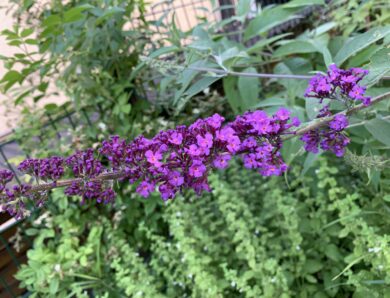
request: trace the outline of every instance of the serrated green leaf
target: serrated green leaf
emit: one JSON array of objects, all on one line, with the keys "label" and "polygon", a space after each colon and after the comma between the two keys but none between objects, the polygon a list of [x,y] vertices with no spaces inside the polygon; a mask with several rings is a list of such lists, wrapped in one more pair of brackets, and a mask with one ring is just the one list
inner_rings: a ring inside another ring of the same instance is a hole
[{"label": "serrated green leaf", "polygon": [[342,253],[341,255],[340,250],[335,244],[331,243],[327,245],[326,246],[324,250],[326,256],[332,260],[338,262],[342,260],[343,258]]},{"label": "serrated green leaf", "polygon": [[129,114],[131,111],[131,107],[133,107],[129,104],[125,104],[127,105],[123,105],[121,108],[123,113],[125,114]]},{"label": "serrated green leaf", "polygon": [[25,97],[30,94],[33,90],[29,89],[31,90],[28,90],[24,92],[17,97],[14,102],[15,107],[16,106],[23,102]]},{"label": "serrated green leaf", "polygon": [[5,92],[11,88],[14,84],[18,82],[21,83],[24,78],[24,76],[20,73],[19,72],[14,70],[10,70],[4,75],[0,82],[1,83],[6,83],[4,87],[4,90]]},{"label": "serrated green leaf", "polygon": [[211,84],[220,79],[220,77],[212,77],[206,76],[197,81],[189,88],[183,94],[184,97],[180,100],[178,102],[177,109],[177,113],[181,111],[181,110],[192,97],[208,88]]},{"label": "serrated green leaf", "polygon": [[18,40],[13,40],[9,42],[8,45],[15,46],[20,46],[22,43],[22,41]]},{"label": "serrated green leaf", "polygon": [[10,70],[4,75],[0,82],[13,81],[20,81],[23,77],[19,72],[14,70]]},{"label": "serrated green leaf", "polygon": [[7,41],[8,40],[19,39],[19,35],[18,34],[7,29],[2,31],[1,30],[1,34],[5,36],[6,36]]}]

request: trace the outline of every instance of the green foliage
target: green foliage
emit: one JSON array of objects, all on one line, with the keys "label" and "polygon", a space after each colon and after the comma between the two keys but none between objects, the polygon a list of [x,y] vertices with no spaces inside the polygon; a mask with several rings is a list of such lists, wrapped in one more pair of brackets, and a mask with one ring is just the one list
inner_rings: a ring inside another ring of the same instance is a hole
[{"label": "green foliage", "polygon": [[[164,72],[165,79],[169,81],[175,93],[172,105],[180,110],[204,90],[218,85],[218,77],[222,82],[223,92],[218,89],[221,95],[225,97],[235,113],[241,112],[258,107],[260,103],[272,94],[289,99],[287,105],[294,109],[302,108],[303,93],[307,83],[301,80],[281,79],[267,82],[255,77],[248,77],[252,73],[269,73],[299,75],[309,75],[315,71],[324,71],[332,62],[341,67],[366,67],[371,73],[366,79],[365,84],[370,87],[379,82],[381,78],[389,73],[389,28],[383,20],[374,26],[367,25],[363,33],[355,32],[348,38],[336,32],[340,25],[337,18],[332,17],[324,18],[322,22],[316,22],[314,16],[311,25],[275,36],[267,36],[277,27],[297,17],[302,8],[315,4],[324,4],[320,1],[294,1],[281,5],[269,6],[257,12],[256,16],[250,17],[246,1],[240,1],[237,8],[238,15],[214,24],[201,24],[192,30],[193,41],[189,45],[160,48],[155,52],[150,54],[150,58],[157,58],[171,53],[176,56],[180,53],[184,56],[171,61],[164,66],[148,63],[153,67]],[[233,79],[229,73],[233,71],[246,74]],[[252,42],[253,38],[261,39],[256,43]],[[212,72],[215,68],[219,72]],[[387,87],[388,83],[381,83]],[[372,4],[376,1],[367,1]],[[381,6],[375,6],[377,10]],[[228,31],[220,33],[224,29]]]},{"label": "green foliage", "polygon": [[344,46],[338,51],[334,59],[335,63],[341,66],[347,59],[381,39],[386,38],[390,33],[390,26],[386,26],[384,27],[377,27],[370,30],[362,34],[355,36],[346,42]]},{"label": "green foliage", "polygon": [[368,292],[373,297],[384,297],[390,294],[386,285],[390,282],[388,272],[390,265],[388,219],[389,183],[382,184],[379,191],[368,188],[358,176],[345,175],[349,168],[332,166],[323,158],[316,163],[315,175],[301,178],[297,166],[289,174],[289,187],[279,178],[265,180],[255,173],[242,170],[241,166],[234,165],[227,171],[210,177],[213,193],[199,197],[191,193],[163,205],[157,196],[145,201],[138,198],[128,189],[124,189],[115,207],[90,208],[78,206],[58,192],[53,193],[51,211],[36,219],[27,233],[35,236],[34,247],[28,254],[28,265],[23,265],[17,276],[34,294],[49,297],[67,297],[70,293],[80,298],[89,290],[99,297],[116,297],[131,296],[152,297],[363,297]]},{"label": "green foliage", "polygon": [[[386,92],[389,87],[389,80],[380,80],[385,76],[390,74],[390,28],[386,21],[384,7],[374,1],[367,1],[362,6],[362,13],[373,21],[366,24],[355,24],[360,29],[347,36],[340,33],[340,29],[344,29],[344,22],[337,17],[337,11],[346,9],[350,2],[332,4],[329,9],[323,6],[321,13],[325,14],[321,21],[315,20],[315,14],[305,25],[272,37],[274,29],[290,20],[297,18],[302,9],[323,2],[301,1],[291,1],[282,5],[268,6],[255,12],[250,12],[247,1],[240,1],[237,7],[238,15],[214,24],[204,23],[194,28],[191,33],[193,39],[187,47],[180,46],[160,48],[143,61],[156,70],[163,70],[166,82],[164,86],[166,92],[171,87],[175,95],[171,103],[178,113],[198,97],[213,90],[225,99],[235,114],[258,108],[273,113],[278,106],[288,107],[304,122],[312,121],[317,115],[320,108],[319,100],[303,97],[308,81],[288,78],[268,79],[266,73],[281,75],[310,75],[318,71],[325,71],[330,64],[335,63],[341,68],[360,67],[368,69],[370,73],[362,83],[368,87],[367,92],[373,96]],[[368,111],[357,114],[351,120],[353,128],[349,129],[352,150],[361,156],[367,153],[389,157],[388,123],[389,109],[389,101],[387,100]],[[167,63],[158,63],[154,60],[169,53],[176,55]],[[296,155],[301,147],[297,146],[285,152],[285,159]],[[344,108],[340,105],[332,104],[330,108],[338,112]],[[258,73],[263,74],[266,79],[250,76]]]},{"label": "green foliage", "polygon": [[[18,48],[17,53],[9,57],[2,57],[8,71],[0,81],[4,91],[14,95],[16,105],[25,105],[27,99],[37,102],[44,98],[57,95],[49,85],[56,84],[72,101],[73,106],[77,109],[93,107],[96,112],[97,105],[104,113],[101,120],[108,125],[108,131],[119,130],[113,127],[120,123],[122,133],[128,133],[131,129],[131,120],[139,109],[143,108],[142,98],[144,93],[141,76],[136,68],[139,62],[139,56],[147,44],[152,47],[151,34],[144,19],[144,4],[142,0],[126,1],[102,1],[98,0],[90,1],[77,0],[64,4],[59,1],[55,1],[44,9],[34,3],[26,7],[19,6],[22,16],[27,16],[27,22],[15,25],[13,30],[5,30],[1,33],[8,40],[10,45]],[[64,108],[51,105],[51,112]],[[29,49],[26,45],[32,45]]]},{"label": "green foliage", "polygon": [[390,60],[390,47],[388,46],[385,48],[377,51],[369,58],[370,62],[368,65],[370,72],[368,76],[364,79],[363,83],[368,86],[371,86],[379,81],[379,79],[390,72],[389,68]]},{"label": "green foliage", "polygon": [[[388,122],[389,101],[383,101],[374,108],[353,116],[348,134],[352,141],[344,161],[312,154],[304,155],[300,141],[294,138],[285,143],[282,154],[291,168],[285,177],[265,179],[236,163],[226,171],[217,173],[209,178],[214,192],[198,197],[189,192],[165,204],[155,195],[147,200],[140,199],[126,183],[114,186],[119,194],[114,206],[99,206],[93,202],[80,206],[78,201],[70,200],[61,191],[54,191],[46,207],[31,216],[24,233],[35,238],[33,248],[28,251],[27,260],[16,276],[34,297],[198,297],[390,297],[389,211],[390,189]],[[205,23],[186,33],[172,24],[170,36],[159,44],[151,42],[152,31],[143,18],[144,6],[143,1],[104,0],[78,1],[53,1],[49,9],[33,14],[34,1],[19,1],[19,13],[27,15],[27,23],[2,32],[9,42],[23,51],[11,57],[2,57],[8,70],[1,83],[5,91],[15,94],[15,104],[23,105],[26,97],[38,101],[50,95],[48,77],[54,77],[72,101],[73,105],[49,105],[36,113],[24,108],[24,125],[17,130],[16,137],[31,156],[47,156],[95,146],[108,134],[118,134],[127,138],[141,134],[149,135],[178,123],[190,123],[217,110],[229,118],[235,113],[257,108],[272,112],[280,106],[288,106],[299,119],[312,120],[318,112],[318,104],[302,97],[308,81],[285,79],[271,80],[229,75],[229,71],[303,75],[323,70],[332,62],[339,62],[344,67],[364,66],[372,72],[366,82],[372,97],[388,91],[389,84],[380,78],[389,74],[387,11],[376,1],[336,1],[336,9],[322,18],[310,17],[306,25],[272,37],[269,33],[287,20],[296,20],[300,9],[325,2],[297,0],[259,10],[253,18],[249,0],[238,1],[237,16],[215,24]],[[76,129],[58,122],[59,131],[69,130],[69,137],[58,141],[52,125],[41,128],[48,114],[60,116],[59,110],[75,107]],[[155,77],[149,66],[163,74],[161,81],[148,86],[156,89],[156,108],[142,100],[146,77]],[[98,118],[93,125],[79,125],[89,121],[81,111]],[[36,52],[24,52],[24,44],[36,46]],[[138,59],[145,54],[147,44],[152,50],[147,59]],[[224,73],[209,71],[200,72],[198,68],[215,68]],[[238,32],[223,31],[234,24],[238,25]],[[37,74],[40,81],[29,84],[29,77]],[[129,21],[138,26],[128,30],[124,26]],[[31,137],[40,135],[39,148]],[[170,57],[169,62],[155,59]],[[19,91],[18,85],[29,87]],[[350,14],[351,6],[358,13]],[[39,25],[29,26],[33,20]],[[188,36],[189,44],[182,42]]]},{"label": "green foliage", "polygon": [[338,28],[344,36],[348,36],[354,32],[358,32],[363,30],[368,27],[374,27],[380,25],[388,24],[390,17],[390,13],[386,8],[388,4],[387,1],[376,0],[362,1],[353,0],[351,1],[337,0],[331,2],[331,6],[329,11],[333,19],[337,22]]}]

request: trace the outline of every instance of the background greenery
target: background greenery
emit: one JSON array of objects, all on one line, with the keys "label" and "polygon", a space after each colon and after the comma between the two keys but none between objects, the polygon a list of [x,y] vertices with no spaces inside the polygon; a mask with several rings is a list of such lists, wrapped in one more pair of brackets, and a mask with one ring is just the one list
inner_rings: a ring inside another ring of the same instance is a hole
[{"label": "background greenery", "polygon": [[[116,186],[118,197],[113,206],[99,206],[93,202],[83,206],[63,195],[62,191],[54,191],[47,207],[34,214],[26,223],[24,233],[34,237],[34,247],[28,251],[28,261],[16,276],[34,297],[200,297],[390,297],[389,284],[390,260],[388,222],[390,195],[389,148],[389,100],[350,118],[354,127],[348,130],[352,143],[345,158],[340,160],[326,154],[313,155],[304,153],[300,141],[293,139],[284,145],[283,154],[291,169],[285,176],[268,179],[244,169],[238,161],[228,170],[215,173],[211,178],[213,193],[198,197],[189,192],[164,205],[157,195],[148,200],[139,199],[132,187],[124,183]],[[14,1],[19,9],[17,15],[22,22],[12,31],[3,32],[11,44],[24,50],[24,43],[37,46],[37,53],[22,52],[11,57],[2,57],[9,70],[1,81],[4,91],[14,95],[16,105],[23,105],[29,100],[39,101],[49,95],[50,77],[68,95],[69,101],[63,106],[47,105],[40,111],[24,110],[25,116],[15,136],[30,155],[67,154],[74,150],[97,146],[99,141],[113,133],[130,139],[141,132],[151,137],[156,131],[219,112],[228,118],[246,110],[259,108],[272,112],[280,106],[287,106],[305,122],[315,118],[317,102],[302,97],[308,81],[302,80],[261,79],[250,77],[222,75],[212,71],[198,71],[194,67],[255,73],[302,74],[324,70],[332,61],[343,67],[366,67],[372,72],[366,80],[371,95],[377,95],[389,90],[389,80],[379,80],[390,72],[390,15],[383,1],[332,1],[331,6],[319,1],[294,0],[282,5],[264,7],[253,15],[249,0],[238,1],[236,15],[215,24],[200,18],[199,25],[184,33],[172,22],[174,16],[167,16],[169,35],[156,39],[155,24],[147,22],[144,16],[147,8],[142,1],[103,0],[89,1],[74,0],[65,5],[57,0],[43,10],[36,9],[33,1]],[[76,112],[76,117],[83,118],[83,110],[91,116],[93,124],[73,128],[64,124],[60,129],[69,131],[69,137],[53,143],[54,131],[49,128],[42,130],[42,122],[46,114],[57,115],[65,107]],[[309,9],[313,12],[301,22],[296,22],[302,9]],[[38,149],[32,141],[38,134],[43,139]],[[125,29],[128,22],[135,24],[132,29]],[[150,89],[157,98],[151,100]],[[331,106],[336,111],[343,107]]]}]

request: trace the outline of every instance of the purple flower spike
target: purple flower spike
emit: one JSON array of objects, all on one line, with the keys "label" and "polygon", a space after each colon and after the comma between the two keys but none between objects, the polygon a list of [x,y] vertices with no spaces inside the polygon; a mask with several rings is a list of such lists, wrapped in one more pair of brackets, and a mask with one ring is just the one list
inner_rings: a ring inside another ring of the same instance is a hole
[{"label": "purple flower spike", "polygon": [[[291,113],[287,109],[281,108],[273,115],[268,116],[264,111],[247,112],[226,125],[222,125],[224,118],[217,114],[205,119],[200,119],[188,127],[181,125],[172,130],[162,131],[150,140],[140,136],[128,143],[116,135],[103,142],[99,152],[109,164],[106,169],[96,157],[92,149],[77,152],[64,160],[58,157],[40,160],[34,159],[25,160],[18,168],[42,179],[50,179],[54,181],[63,174],[65,164],[76,178],[64,191],[68,196],[81,196],[82,203],[93,200],[106,204],[114,201],[115,193],[105,180],[110,180],[115,178],[126,179],[132,184],[136,184],[136,192],[147,199],[154,190],[158,189],[163,200],[173,199],[177,193],[181,193],[187,189],[191,189],[197,194],[211,190],[207,180],[211,170],[227,168],[233,156],[241,157],[246,168],[254,169],[264,176],[281,175],[287,168],[279,152],[282,147],[282,135],[292,134],[291,127],[299,124],[299,120],[290,118]],[[7,202],[15,200],[20,193],[30,197],[29,190],[11,189],[5,189],[6,196],[0,197],[1,203],[6,198]],[[4,185],[13,176],[7,172],[1,171],[0,180]],[[13,214],[20,214],[19,209],[6,204],[6,209]]]}]

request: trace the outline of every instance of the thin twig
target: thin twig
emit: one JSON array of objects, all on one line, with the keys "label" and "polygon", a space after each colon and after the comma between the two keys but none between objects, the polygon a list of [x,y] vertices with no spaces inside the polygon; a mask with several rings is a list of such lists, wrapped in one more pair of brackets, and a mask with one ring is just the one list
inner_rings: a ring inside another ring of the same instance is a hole
[{"label": "thin twig", "polygon": [[[84,182],[83,178],[74,178],[72,179],[60,180],[48,183],[45,183],[34,185],[23,195],[33,194],[39,192],[48,191],[57,188],[61,188],[65,187],[70,186],[74,183],[78,184]],[[114,171],[116,172],[103,173],[93,178],[88,179],[88,181],[95,182],[99,182],[112,180],[116,180],[121,178],[125,178],[127,175],[124,171]],[[8,198],[4,194],[0,195],[0,199],[3,198]],[[13,204],[11,202],[6,204]]]},{"label": "thin twig", "polygon": [[[369,122],[369,120],[366,120],[359,122],[349,125],[348,128],[351,128],[361,126]],[[388,116],[386,116],[379,119],[383,120],[390,120],[390,115]]]},{"label": "thin twig", "polygon": [[[75,178],[73,179],[61,180],[57,181],[54,183],[46,183],[32,186],[32,187],[29,191],[29,192],[33,192],[46,191],[55,188],[59,188],[66,187],[72,185],[72,183],[82,183],[84,179],[80,178]],[[103,173],[93,178],[90,178],[88,181],[94,182],[98,182],[110,180],[114,180],[125,177],[126,173],[122,171],[117,171],[115,172]]]},{"label": "thin twig", "polygon": [[290,79],[303,79],[308,80],[312,78],[312,76],[304,75],[294,75],[280,74],[258,73],[237,72],[213,68],[201,67],[191,66],[187,66],[186,68],[198,71],[216,73],[216,74],[227,75],[239,76],[246,77],[269,78]]},{"label": "thin twig", "polygon": [[[232,71],[225,69],[211,68],[207,67],[193,66],[186,65],[188,66],[177,65],[170,62],[143,56],[142,55],[141,60],[146,61],[155,61],[162,64],[168,64],[171,68],[184,70],[185,69],[189,69],[201,72],[206,72],[218,74],[225,76],[228,75],[246,77],[264,78],[287,79],[295,79],[310,80],[314,75],[304,75],[284,74],[262,73],[254,73],[242,72]],[[390,76],[383,76],[380,80],[390,80]]]},{"label": "thin twig", "polygon": [[[209,72],[224,75],[240,76],[245,77],[267,78],[286,79],[296,79],[309,80],[314,76],[310,75],[306,75],[280,74],[261,73],[257,73],[239,72],[227,70],[213,68],[203,67],[191,66],[188,66],[184,67],[179,67],[181,68],[185,68],[203,72]],[[380,79],[383,80],[390,80],[390,76],[384,76]]]}]

